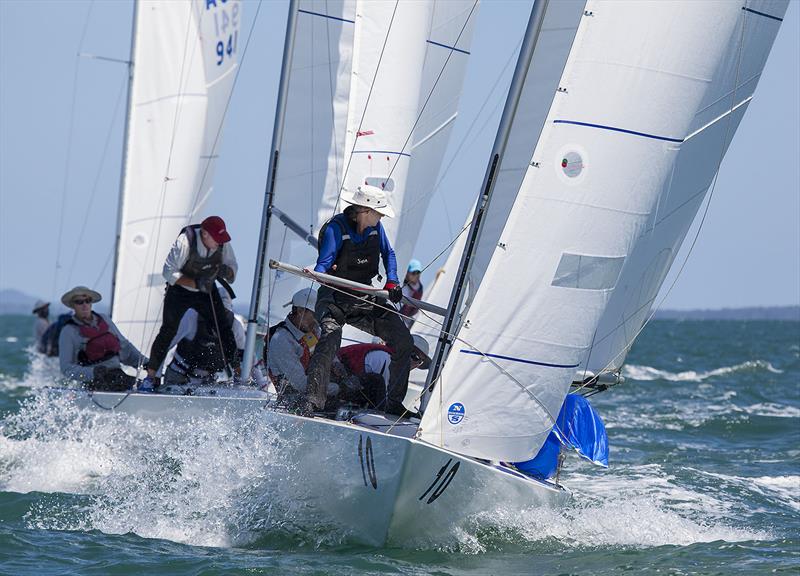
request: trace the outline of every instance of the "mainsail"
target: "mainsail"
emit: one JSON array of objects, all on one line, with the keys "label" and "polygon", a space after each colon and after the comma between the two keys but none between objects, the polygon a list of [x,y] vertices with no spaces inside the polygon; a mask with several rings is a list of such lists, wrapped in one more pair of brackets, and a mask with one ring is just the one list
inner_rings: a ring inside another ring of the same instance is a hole
[{"label": "mainsail", "polygon": [[[315,240],[321,226],[344,206],[343,202],[363,183],[382,187],[389,195],[398,217],[383,221],[401,267],[409,260],[427,207],[456,114],[477,6],[476,0],[450,0],[410,2],[382,2],[302,0],[293,5],[295,24],[288,61],[281,132],[275,148],[278,152],[271,185],[274,199],[268,225],[268,257],[302,266],[313,265],[317,255]],[[284,306],[299,287],[301,280],[273,270],[256,279],[260,284],[253,294],[259,302],[258,321],[275,321],[285,314]]]},{"label": "mainsail", "polygon": [[190,223],[200,211],[212,190],[213,170],[220,140],[221,127],[232,87],[241,39],[239,29],[243,10],[239,0],[220,2],[201,0],[170,1],[156,0],[139,0],[136,6],[133,59],[133,75],[130,94],[123,182],[120,200],[117,251],[113,288],[112,313],[115,322],[130,341],[144,351],[148,350],[160,322],[165,280],[161,272],[168,251],[182,227]]},{"label": "mainsail", "polygon": [[[500,159],[500,175],[506,170],[506,158],[525,159],[516,187],[496,186],[486,218],[499,211],[498,226],[480,236],[476,257],[483,247],[490,256],[484,268],[473,267],[474,297],[464,316],[420,427],[424,440],[466,455],[494,460],[519,461],[531,458],[546,439],[576,371],[586,360],[599,327],[623,282],[636,286],[643,274],[653,274],[644,289],[655,294],[671,261],[655,241],[672,246],[682,239],[684,225],[657,228],[683,204],[693,204],[693,215],[716,170],[755,85],[787,4],[783,1],[735,3],[725,0],[687,3],[659,2],[588,2],[573,12],[575,34],[563,74],[547,101],[552,102],[540,135],[519,150],[510,138],[506,156]],[[545,28],[554,11],[569,10],[575,4],[551,2],[546,8]],[[536,76],[537,59],[534,55],[526,83]],[[535,105],[522,95],[519,110]]]}]

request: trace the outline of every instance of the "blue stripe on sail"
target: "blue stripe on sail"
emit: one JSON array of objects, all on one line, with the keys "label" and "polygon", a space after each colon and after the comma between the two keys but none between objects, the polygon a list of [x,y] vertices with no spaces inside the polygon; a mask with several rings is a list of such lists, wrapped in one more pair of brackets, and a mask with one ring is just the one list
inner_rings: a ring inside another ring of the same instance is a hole
[{"label": "blue stripe on sail", "polygon": [[461,49],[431,40],[427,40],[427,42],[433,45],[434,45],[452,50],[458,52],[468,55],[470,55],[470,52],[465,50]]},{"label": "blue stripe on sail", "polygon": [[783,21],[783,19],[772,15],[745,7],[742,7],[742,10],[771,19],[781,22]]},{"label": "blue stripe on sail", "polygon": [[535,365],[547,367],[560,368],[576,368],[581,364],[568,365],[548,363],[512,357],[487,353],[483,353],[471,350],[461,349],[460,352],[462,353],[488,357]]},{"label": "blue stripe on sail", "polygon": [[298,9],[298,12],[308,14],[313,16],[317,16],[321,17],[349,23],[354,24],[354,20],[350,20],[324,14],[310,11],[301,9]]},{"label": "blue stripe on sail", "polygon": [[684,139],[679,139],[640,132],[621,128],[577,121],[563,120],[554,120],[554,124],[569,124],[595,128],[618,132],[635,135],[648,138],[665,141],[680,143],[684,142]]},{"label": "blue stripe on sail", "polygon": [[353,154],[362,154],[366,153],[383,154],[390,154],[402,156],[410,157],[410,154],[402,152],[389,151],[383,150],[360,150],[358,151],[353,151]]}]

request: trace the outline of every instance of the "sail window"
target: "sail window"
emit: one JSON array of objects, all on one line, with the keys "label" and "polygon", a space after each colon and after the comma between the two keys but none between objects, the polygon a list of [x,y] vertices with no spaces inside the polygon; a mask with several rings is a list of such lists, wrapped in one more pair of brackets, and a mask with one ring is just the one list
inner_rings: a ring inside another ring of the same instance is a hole
[{"label": "sail window", "polygon": [[556,286],[592,290],[599,290],[612,289],[617,283],[624,261],[626,257],[601,257],[567,253],[563,253],[551,285]]},{"label": "sail window", "polygon": [[369,177],[365,177],[365,184],[377,187],[382,189],[387,192],[393,192],[395,185],[393,178]]}]

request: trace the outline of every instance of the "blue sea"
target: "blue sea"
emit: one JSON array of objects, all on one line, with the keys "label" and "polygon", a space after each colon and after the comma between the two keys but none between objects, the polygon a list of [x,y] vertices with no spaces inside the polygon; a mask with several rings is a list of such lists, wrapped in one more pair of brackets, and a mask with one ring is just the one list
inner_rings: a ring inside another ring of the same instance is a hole
[{"label": "blue sea", "polygon": [[629,356],[624,384],[590,399],[605,421],[611,446],[608,470],[570,458],[560,481],[574,493],[569,505],[560,511],[497,509],[475,519],[468,529],[442,535],[442,540],[416,543],[414,548],[372,548],[355,543],[335,528],[312,525],[300,507],[275,506],[286,492],[259,493],[265,477],[291,486],[292,476],[273,440],[277,431],[264,429],[258,422],[209,421],[189,428],[161,427],[118,414],[84,414],[44,393],[43,388],[53,382],[56,365],[30,355],[32,317],[0,316],[0,574],[434,574],[438,575],[529,574],[563,575],[638,574],[681,575],[708,574],[800,574],[800,322],[754,321],[655,321],[646,327]]}]

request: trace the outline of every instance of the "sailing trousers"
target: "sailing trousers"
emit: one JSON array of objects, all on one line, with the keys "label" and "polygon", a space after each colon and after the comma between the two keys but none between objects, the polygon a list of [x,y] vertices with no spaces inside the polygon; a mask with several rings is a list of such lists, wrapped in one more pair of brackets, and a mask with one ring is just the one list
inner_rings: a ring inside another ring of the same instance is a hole
[{"label": "sailing trousers", "polygon": [[388,405],[380,408],[390,413],[400,414],[405,410],[402,403],[407,391],[410,366],[410,357],[413,350],[413,341],[408,329],[398,315],[382,307],[392,307],[383,299],[377,299],[375,305],[323,286],[318,291],[315,313],[321,329],[321,335],[310,361],[307,371],[308,381],[308,400],[316,410],[322,410],[325,404],[327,386],[330,379],[331,364],[341,344],[343,326],[348,324],[382,339],[393,350],[389,370]]},{"label": "sailing trousers", "polygon": [[226,311],[217,290],[213,288],[210,293],[190,290],[178,285],[168,285],[164,301],[162,325],[152,345],[147,369],[158,370],[167,355],[172,340],[177,332],[182,317],[189,308],[194,308],[201,317],[211,326],[217,326],[226,362],[236,368],[240,363],[235,340],[231,325],[226,321]]}]

